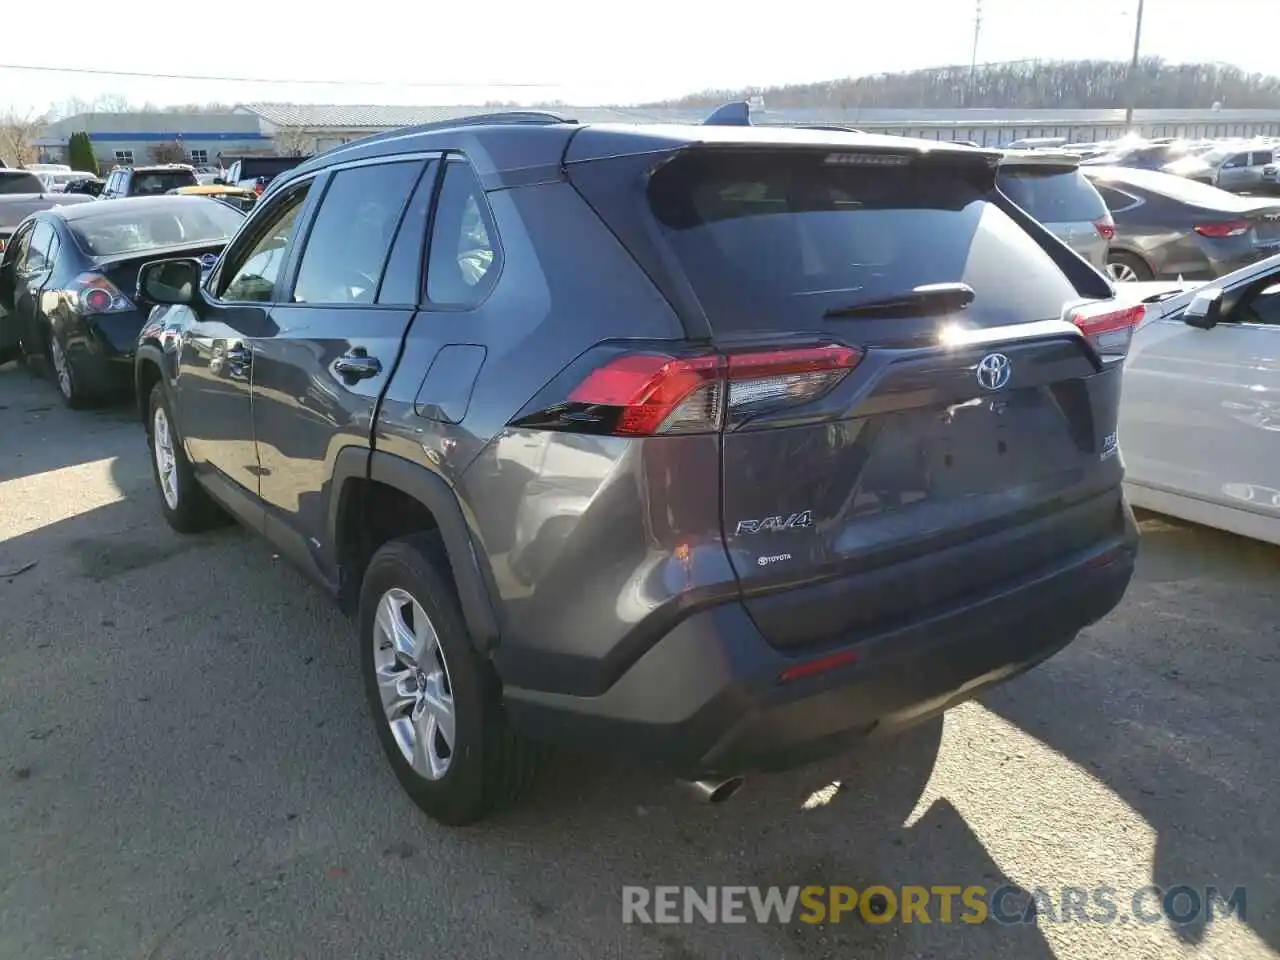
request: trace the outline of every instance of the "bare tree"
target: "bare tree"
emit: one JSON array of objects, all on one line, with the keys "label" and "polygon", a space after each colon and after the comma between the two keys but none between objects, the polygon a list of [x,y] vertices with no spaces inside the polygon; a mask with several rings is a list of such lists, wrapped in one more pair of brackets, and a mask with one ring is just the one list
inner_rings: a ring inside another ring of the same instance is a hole
[{"label": "bare tree", "polygon": [[92,101],[91,112],[104,113],[122,113],[133,112],[135,108],[126,96],[118,93],[106,93]]},{"label": "bare tree", "polygon": [[287,127],[277,127],[274,136],[277,154],[281,156],[299,157],[314,150],[314,137],[299,128]]},{"label": "bare tree", "polygon": [[155,145],[149,149],[150,158],[153,163],[186,163],[186,155],[182,145],[176,142],[164,142]]},{"label": "bare tree", "polygon": [[11,110],[0,117],[0,160],[6,163],[21,165],[36,162],[39,153],[33,143],[47,122],[45,116]]}]

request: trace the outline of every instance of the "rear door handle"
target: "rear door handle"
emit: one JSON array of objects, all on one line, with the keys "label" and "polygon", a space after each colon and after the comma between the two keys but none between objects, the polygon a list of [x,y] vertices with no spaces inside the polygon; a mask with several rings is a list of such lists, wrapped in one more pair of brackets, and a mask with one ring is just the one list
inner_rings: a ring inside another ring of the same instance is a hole
[{"label": "rear door handle", "polygon": [[370,378],[378,375],[381,371],[381,364],[377,358],[368,356],[363,348],[355,348],[350,352],[336,359],[332,368],[345,379],[352,381]]}]

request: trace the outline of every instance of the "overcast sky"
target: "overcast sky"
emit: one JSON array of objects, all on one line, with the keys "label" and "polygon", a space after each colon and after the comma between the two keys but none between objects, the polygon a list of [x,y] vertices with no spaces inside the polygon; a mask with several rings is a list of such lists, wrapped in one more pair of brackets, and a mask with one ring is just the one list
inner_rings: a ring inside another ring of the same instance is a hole
[{"label": "overcast sky", "polygon": [[[25,41],[0,45],[0,64],[309,82],[246,83],[91,75],[0,68],[0,105],[42,110],[70,99],[115,94],[140,103],[283,101],[323,103],[462,104],[495,100],[624,103],[664,98],[708,88],[812,81],[970,61],[974,0],[822,0],[764,4],[659,0],[611,5],[597,0],[448,2],[444,0],[364,0],[319,4],[190,5],[183,15],[167,4],[104,6],[100,0],[60,0],[51,7],[29,2],[5,3],[4,35]],[[1137,0],[984,0],[978,60],[1129,58]],[[1146,0],[1143,51],[1175,61],[1227,61],[1252,71],[1280,72],[1275,40],[1280,33],[1280,2],[1266,0]]]}]

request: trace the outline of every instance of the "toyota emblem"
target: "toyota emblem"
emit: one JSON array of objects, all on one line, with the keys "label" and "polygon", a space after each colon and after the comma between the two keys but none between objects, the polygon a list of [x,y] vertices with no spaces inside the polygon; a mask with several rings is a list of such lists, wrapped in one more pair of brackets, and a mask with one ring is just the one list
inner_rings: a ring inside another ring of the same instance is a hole
[{"label": "toyota emblem", "polygon": [[1007,356],[999,353],[986,355],[979,363],[976,370],[976,378],[979,384],[986,390],[993,391],[1003,389],[1009,382],[1011,375],[1011,363]]}]

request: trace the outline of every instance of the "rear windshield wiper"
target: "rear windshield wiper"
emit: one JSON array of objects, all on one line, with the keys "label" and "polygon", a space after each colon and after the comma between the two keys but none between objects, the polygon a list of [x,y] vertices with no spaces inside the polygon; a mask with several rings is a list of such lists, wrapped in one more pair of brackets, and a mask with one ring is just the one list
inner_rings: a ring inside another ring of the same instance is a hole
[{"label": "rear windshield wiper", "polygon": [[824,318],[853,318],[867,316],[890,318],[923,317],[932,316],[962,310],[975,299],[975,290],[964,282],[948,282],[918,286],[905,292],[829,309],[824,314]]}]

